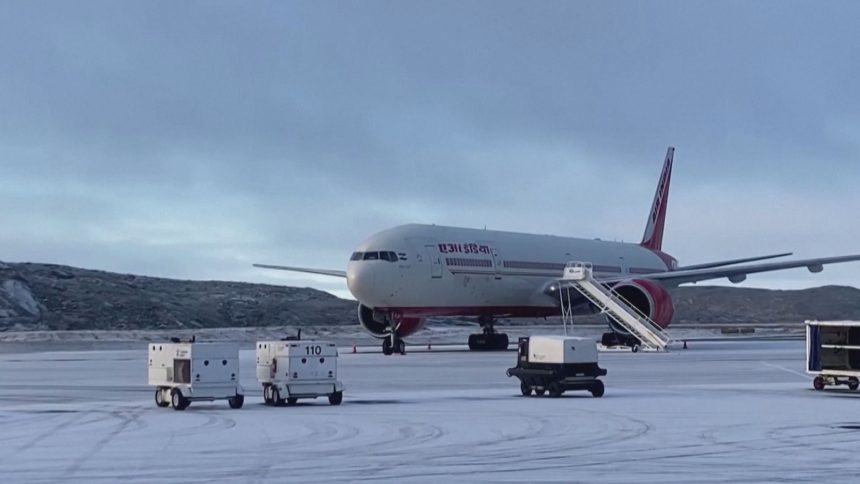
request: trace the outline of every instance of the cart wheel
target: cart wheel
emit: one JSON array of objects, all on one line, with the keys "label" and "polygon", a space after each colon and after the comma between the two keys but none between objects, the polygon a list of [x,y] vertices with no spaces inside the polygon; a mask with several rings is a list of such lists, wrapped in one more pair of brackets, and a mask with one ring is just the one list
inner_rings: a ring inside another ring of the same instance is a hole
[{"label": "cart wheel", "polygon": [[601,380],[596,380],[592,385],[589,390],[593,397],[599,398],[603,396],[605,391],[605,386]]},{"label": "cart wheel", "polygon": [[280,396],[280,393],[277,387],[272,386],[271,395],[272,402],[277,406],[283,406],[285,402]]},{"label": "cart wheel", "polygon": [[242,408],[244,401],[244,395],[237,394],[233,397],[230,397],[228,400],[229,407],[233,409],[238,409]]},{"label": "cart wheel", "polygon": [[163,388],[158,388],[155,392],[155,402],[158,407],[166,407],[170,406],[171,402],[164,399],[164,393]]},{"label": "cart wheel", "polygon": [[823,390],[825,386],[825,382],[823,377],[819,376],[816,376],[813,381],[813,386],[815,390]]},{"label": "cart wheel", "polygon": [[634,353],[636,353],[639,351],[640,347],[640,345],[639,344],[635,344],[631,347],[631,351]]},{"label": "cart wheel", "polygon": [[331,394],[330,394],[328,398],[331,405],[340,405],[342,402],[343,396],[343,392],[341,391],[337,391]]},{"label": "cart wheel", "polygon": [[563,391],[559,384],[557,383],[551,383],[548,388],[549,396],[553,398],[557,398],[562,396],[563,392]]},{"label": "cart wheel", "polygon": [[174,388],[171,392],[171,402],[174,409],[179,411],[184,410],[190,405],[190,400],[183,396],[179,389]]},{"label": "cart wheel", "polygon": [[522,396],[530,396],[531,394],[531,387],[524,382],[521,382],[520,388]]},{"label": "cart wheel", "polygon": [[286,404],[291,406],[296,404],[298,400],[298,398],[296,397],[288,397],[286,400]]},{"label": "cart wheel", "polygon": [[847,384],[850,390],[857,390],[860,385],[860,380],[859,380],[855,377],[851,377],[848,382]]},{"label": "cart wheel", "polygon": [[544,395],[546,390],[542,388],[538,389],[536,388],[534,391],[536,396],[542,396]]}]

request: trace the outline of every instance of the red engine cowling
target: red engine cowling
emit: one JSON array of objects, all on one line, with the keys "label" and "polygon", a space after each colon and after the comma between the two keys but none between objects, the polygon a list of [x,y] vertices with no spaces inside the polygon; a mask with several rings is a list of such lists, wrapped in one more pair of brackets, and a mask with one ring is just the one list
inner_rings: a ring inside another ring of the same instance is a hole
[{"label": "red engine cowling", "polygon": [[[378,338],[383,338],[389,335],[384,319],[386,313],[382,311],[377,311],[359,303],[358,310],[358,319],[362,327],[370,334]],[[424,323],[424,318],[412,317],[403,317],[394,313],[391,317],[395,327],[397,328],[397,335],[402,338],[413,334],[422,328]]]},{"label": "red engine cowling", "polygon": [[653,281],[642,279],[633,279],[635,280],[623,281],[618,283],[612,288],[617,292],[632,305],[648,316],[661,328],[666,328],[671,323],[674,313],[674,305],[670,294],[661,286],[657,283]]}]

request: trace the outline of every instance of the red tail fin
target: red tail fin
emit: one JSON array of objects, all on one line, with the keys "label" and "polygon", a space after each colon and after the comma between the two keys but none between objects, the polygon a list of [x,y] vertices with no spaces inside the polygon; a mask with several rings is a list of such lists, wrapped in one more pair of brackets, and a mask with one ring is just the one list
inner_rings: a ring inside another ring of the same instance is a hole
[{"label": "red tail fin", "polygon": [[674,147],[669,147],[667,152],[662,171],[654,198],[642,241],[639,245],[654,250],[661,250],[668,200],[674,151]]}]

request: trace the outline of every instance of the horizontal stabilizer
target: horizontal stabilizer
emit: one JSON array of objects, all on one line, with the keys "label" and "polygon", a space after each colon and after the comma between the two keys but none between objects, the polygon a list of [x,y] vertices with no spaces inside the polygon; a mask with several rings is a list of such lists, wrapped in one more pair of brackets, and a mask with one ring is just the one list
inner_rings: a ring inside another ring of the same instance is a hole
[{"label": "horizontal stabilizer", "polygon": [[676,270],[691,270],[711,268],[737,264],[764,260],[789,256],[794,253],[788,252],[789,253],[784,253],[762,256],[711,262],[707,263],[685,266],[676,268]]},{"label": "horizontal stabilizer", "polygon": [[284,266],[260,264],[252,264],[255,267],[280,270],[306,273],[317,274],[335,277],[346,278],[347,276],[345,271],[321,269]]}]

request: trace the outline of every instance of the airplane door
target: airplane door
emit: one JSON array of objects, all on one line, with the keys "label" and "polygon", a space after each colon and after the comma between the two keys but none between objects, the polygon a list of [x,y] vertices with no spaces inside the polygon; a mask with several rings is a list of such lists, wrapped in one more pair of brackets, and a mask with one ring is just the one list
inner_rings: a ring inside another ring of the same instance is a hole
[{"label": "airplane door", "polygon": [[501,258],[497,249],[494,248],[490,251],[492,252],[494,269],[496,279],[500,279],[502,276],[501,271],[503,262]]},{"label": "airplane door", "polygon": [[435,245],[425,245],[425,251],[431,266],[431,278],[442,278],[442,268],[441,255],[439,254]]}]

